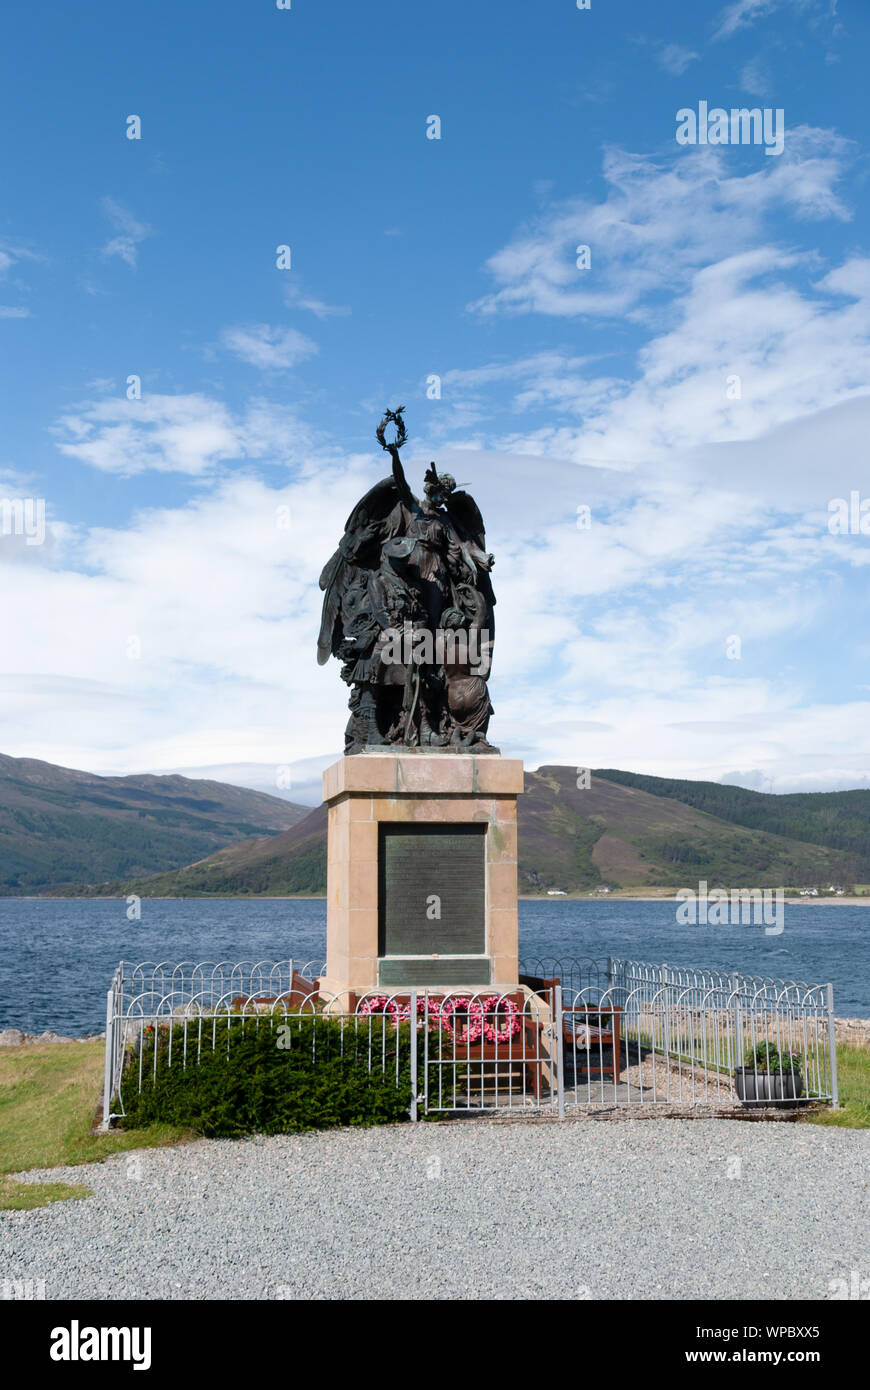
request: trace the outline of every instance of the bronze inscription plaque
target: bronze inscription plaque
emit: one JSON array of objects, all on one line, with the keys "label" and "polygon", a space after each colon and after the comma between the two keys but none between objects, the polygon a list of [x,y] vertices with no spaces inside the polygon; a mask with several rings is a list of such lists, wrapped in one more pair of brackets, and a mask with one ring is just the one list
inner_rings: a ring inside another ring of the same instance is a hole
[{"label": "bronze inscription plaque", "polygon": [[482,957],[485,951],[485,825],[468,823],[448,827],[381,823],[379,830],[379,956],[450,954]]}]

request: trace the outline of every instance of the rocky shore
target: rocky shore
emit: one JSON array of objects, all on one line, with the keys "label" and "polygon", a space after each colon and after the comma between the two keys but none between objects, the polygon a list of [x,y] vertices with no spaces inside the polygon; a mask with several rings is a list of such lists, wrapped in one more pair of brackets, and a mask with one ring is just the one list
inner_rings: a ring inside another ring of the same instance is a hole
[{"label": "rocky shore", "polygon": [[870,1019],[852,1018],[834,1018],[836,1043],[867,1047],[870,1048]]},{"label": "rocky shore", "polygon": [[25,1032],[15,1028],[0,1029],[0,1047],[15,1046],[26,1044],[65,1043],[79,1042],[83,1043],[101,1040],[106,1036],[104,1032],[86,1035],[75,1038],[48,1030],[38,1035]]}]

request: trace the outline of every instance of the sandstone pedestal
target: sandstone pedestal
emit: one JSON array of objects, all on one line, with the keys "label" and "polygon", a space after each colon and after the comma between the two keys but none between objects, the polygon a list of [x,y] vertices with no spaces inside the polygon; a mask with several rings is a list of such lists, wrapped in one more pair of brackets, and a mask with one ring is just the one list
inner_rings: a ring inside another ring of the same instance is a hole
[{"label": "sandstone pedestal", "polygon": [[516,797],[523,789],[523,762],[492,755],[371,752],[344,757],[323,774],[323,796],[328,805],[327,968],[320,987],[324,994],[363,993],[377,988],[518,986],[517,847]]}]

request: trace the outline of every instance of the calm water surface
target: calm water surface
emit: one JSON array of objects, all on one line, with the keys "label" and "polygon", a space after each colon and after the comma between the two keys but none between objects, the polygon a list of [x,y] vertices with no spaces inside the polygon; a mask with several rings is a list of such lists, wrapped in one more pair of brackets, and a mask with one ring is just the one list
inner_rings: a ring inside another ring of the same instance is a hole
[{"label": "calm water surface", "polygon": [[[140,923],[128,921],[123,901],[0,899],[0,1026],[38,1032],[48,1028],[74,1035],[104,1028],[105,996],[117,961],[295,959],[299,964],[324,956],[326,907],[324,900],[145,900]],[[605,902],[597,901],[520,902],[520,948],[522,956],[617,956],[833,984],[836,1014],[870,1018],[870,906],[787,906],[785,932],[768,938],[759,927],[695,927],[676,924],[674,902]]]}]

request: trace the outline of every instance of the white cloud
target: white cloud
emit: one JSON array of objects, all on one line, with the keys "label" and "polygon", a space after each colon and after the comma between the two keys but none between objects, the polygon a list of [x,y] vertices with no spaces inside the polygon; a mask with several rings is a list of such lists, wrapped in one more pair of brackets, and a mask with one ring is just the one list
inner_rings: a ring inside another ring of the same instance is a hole
[{"label": "white cloud", "polygon": [[[674,327],[650,340],[640,353],[641,376],[623,391],[611,394],[598,409],[587,410],[572,447],[563,438],[561,450],[580,461],[611,456],[615,465],[625,458],[667,461],[674,453],[725,442],[751,439],[864,393],[870,365],[870,300],[844,304],[826,295],[800,290],[778,278],[798,264],[794,256],[763,247],[698,270],[679,306]],[[728,382],[739,376],[742,399],[728,399]],[[841,283],[836,279],[820,287],[830,289]]]},{"label": "white cloud", "polygon": [[[321,597],[316,580],[332,546],[338,541],[344,516],[377,475],[370,464],[353,460],[279,488],[251,478],[229,479],[187,505],[149,510],[124,529],[95,529],[69,542],[52,562],[15,571],[17,602],[5,636],[6,674],[0,678],[0,710],[5,750],[95,770],[189,768],[241,762],[279,766],[341,750],[347,694],[334,669],[324,670],[316,665],[315,648]],[[140,655],[131,659],[131,638],[138,639]],[[8,558],[0,546],[0,569]]]},{"label": "white cloud", "polygon": [[658,64],[668,73],[675,76],[680,76],[689,67],[691,63],[698,60],[700,56],[697,52],[675,43],[661,43],[656,46],[655,57]]},{"label": "white cloud", "polygon": [[768,69],[760,57],[755,57],[743,65],[740,72],[740,84],[745,91],[760,97],[766,97],[772,88],[772,78]]},{"label": "white cloud", "polygon": [[221,335],[221,345],[244,361],[262,370],[289,370],[318,351],[317,344],[296,329],[259,324],[247,326],[236,326],[225,329]]},{"label": "white cloud", "polygon": [[102,209],[117,232],[102,248],[103,255],[107,257],[117,256],[133,269],[137,267],[139,245],[152,233],[152,228],[145,223],[139,221],[131,212],[112,197],[107,196],[102,199]]},{"label": "white cloud", "polygon": [[[714,38],[718,39],[730,37],[740,29],[749,27],[760,19],[770,14],[782,4],[784,0],[733,0],[721,12]],[[796,1],[802,7],[801,0]]]},{"label": "white cloud", "polygon": [[5,277],[15,265],[22,261],[38,262],[42,259],[40,255],[24,246],[3,240],[0,244],[0,277]]},{"label": "white cloud", "polygon": [[[4,279],[22,262],[38,262],[43,258],[36,253],[22,246],[5,241],[0,243],[0,279]],[[32,317],[29,307],[10,305],[0,305],[0,320],[28,319]],[[23,287],[19,277],[11,282],[19,289]]]},{"label": "white cloud", "polygon": [[[803,129],[782,171],[764,169],[737,176],[718,158],[685,166],[678,157],[662,168],[613,151],[606,166],[610,190],[602,205],[584,207],[580,223],[576,206],[560,204],[542,217],[533,255],[524,255],[530,240],[523,237],[491,260],[507,287],[484,303],[491,312],[548,312],[563,319],[588,311],[588,304],[553,273],[564,241],[590,225],[598,226],[608,253],[599,277],[639,301],[648,288],[657,288],[654,314],[639,303],[632,317],[651,332],[637,356],[637,369],[623,379],[594,371],[595,360],[559,351],[445,374],[449,406],[474,423],[478,446],[631,470],[655,467],[682,478],[735,462],[753,496],[765,474],[792,498],[795,472],[818,490],[824,469],[830,470],[829,450],[807,474],[793,464],[807,452],[784,435],[792,422],[840,409],[865,393],[870,367],[870,261],[855,257],[821,277],[816,249],[798,251],[764,243],[770,219],[785,207],[800,217],[845,219],[849,215],[835,191],[850,147],[834,135]],[[553,417],[547,426],[494,436],[480,428],[489,415],[486,392],[498,384],[511,387],[514,412],[537,409]],[[837,458],[841,476],[860,477],[859,460],[846,415],[836,418],[844,437]],[[765,469],[734,451],[764,438]],[[735,378],[740,378],[740,400],[728,396]]]},{"label": "white cloud", "polygon": [[798,15],[807,15],[812,18],[835,14],[837,0],[731,0],[720,13],[713,39],[717,40],[728,38],[780,10],[788,8]]},{"label": "white cloud", "polygon": [[[798,126],[788,131],[784,153],[748,174],[737,173],[727,150],[699,147],[655,160],[611,148],[604,158],[604,177],[609,191],[601,203],[576,200],[556,204],[486,263],[498,289],[470,306],[481,313],[538,313],[562,317],[584,316],[611,318],[641,313],[646,300],[663,289],[674,291],[688,283],[696,270],[757,241],[766,214],[775,207],[803,220],[851,217],[836,188],[844,173],[850,145],[834,132]],[[591,270],[576,267],[576,246],[587,245],[591,248]]]},{"label": "white cloud", "polygon": [[713,34],[713,43],[720,39],[731,39],[734,35],[783,10],[789,10],[795,18],[806,17],[813,24],[827,18],[834,20],[834,32],[837,32],[837,0],[731,0],[720,13],[716,30]]},{"label": "white cloud", "polygon": [[310,434],[291,411],[262,401],[252,401],[243,415],[236,416],[222,403],[200,394],[164,395],[146,393],[141,400],[106,398],[83,405],[62,418],[57,426],[58,446],[62,452],[100,470],[127,476],[152,471],[202,476],[218,471],[228,460],[260,459],[272,454],[276,461],[301,462]]},{"label": "white cloud", "polygon": [[288,307],[300,308],[314,314],[317,318],[324,320],[333,317],[344,317],[350,315],[351,311],[349,307],[340,305],[331,305],[319,299],[305,294],[299,285],[294,280],[294,284],[284,284],[284,299]]}]

